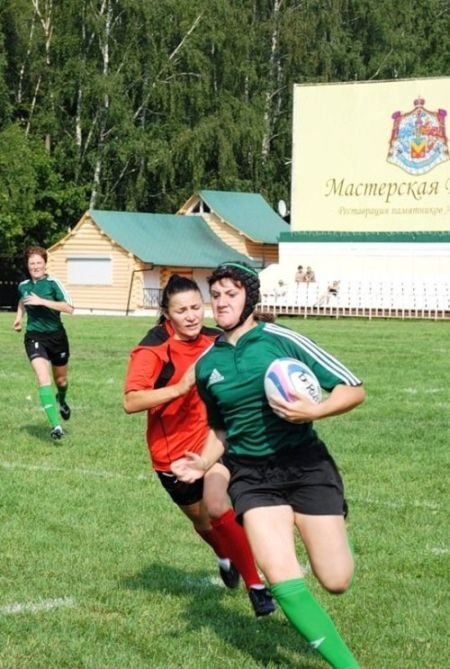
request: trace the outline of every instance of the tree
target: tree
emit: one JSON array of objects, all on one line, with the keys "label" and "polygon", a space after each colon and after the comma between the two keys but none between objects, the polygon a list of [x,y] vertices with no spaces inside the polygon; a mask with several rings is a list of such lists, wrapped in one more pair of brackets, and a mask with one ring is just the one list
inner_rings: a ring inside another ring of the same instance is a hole
[{"label": "tree", "polygon": [[[0,7],[0,116],[2,173],[7,180],[0,185],[0,217],[5,226],[2,239],[12,254],[23,234],[47,244],[63,234],[87,207],[173,212],[196,190],[209,188],[260,192],[272,203],[289,198],[293,88],[296,83],[387,79],[448,74],[450,13],[449,0],[418,0],[413,4],[385,0],[247,0],[64,0],[2,0]],[[5,174],[10,157],[12,170]],[[11,206],[4,199],[11,195]]]},{"label": "tree", "polygon": [[6,260],[16,256],[18,244],[24,237],[28,228],[34,226],[34,210],[36,181],[28,142],[22,131],[17,126],[12,125],[0,131],[0,246],[2,258]]}]

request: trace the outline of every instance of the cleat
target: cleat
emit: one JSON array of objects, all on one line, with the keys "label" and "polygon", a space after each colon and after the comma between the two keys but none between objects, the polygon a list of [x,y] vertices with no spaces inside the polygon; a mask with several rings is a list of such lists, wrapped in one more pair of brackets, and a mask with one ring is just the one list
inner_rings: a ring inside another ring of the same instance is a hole
[{"label": "cleat", "polygon": [[238,587],[240,579],[240,574],[232,563],[230,563],[230,567],[227,571],[225,568],[219,566],[219,570],[220,576],[225,586],[230,589],[234,589]]},{"label": "cleat", "polygon": [[249,587],[248,593],[252,606],[257,617],[269,615],[276,610],[276,606],[273,600],[272,596],[267,588],[259,588]]},{"label": "cleat", "polygon": [[50,433],[51,438],[55,440],[58,440],[62,438],[64,434],[63,430],[61,426],[57,426],[53,428],[52,429]]},{"label": "cleat", "polygon": [[69,420],[69,419],[71,415],[71,410],[69,406],[66,402],[62,402],[59,406],[59,411],[61,416],[65,421]]}]

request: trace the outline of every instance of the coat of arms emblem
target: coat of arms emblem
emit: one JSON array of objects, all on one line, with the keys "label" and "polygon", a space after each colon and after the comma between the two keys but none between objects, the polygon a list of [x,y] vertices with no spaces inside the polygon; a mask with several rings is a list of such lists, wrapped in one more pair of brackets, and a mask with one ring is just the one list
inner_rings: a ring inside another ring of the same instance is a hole
[{"label": "coat of arms emblem", "polygon": [[425,100],[420,98],[414,101],[414,109],[406,113],[396,112],[392,114],[393,126],[389,146],[387,161],[400,167],[410,174],[423,174],[429,171],[439,164],[449,159],[448,142],[445,129],[445,118],[447,114],[446,110],[438,109],[435,113],[424,108]]}]

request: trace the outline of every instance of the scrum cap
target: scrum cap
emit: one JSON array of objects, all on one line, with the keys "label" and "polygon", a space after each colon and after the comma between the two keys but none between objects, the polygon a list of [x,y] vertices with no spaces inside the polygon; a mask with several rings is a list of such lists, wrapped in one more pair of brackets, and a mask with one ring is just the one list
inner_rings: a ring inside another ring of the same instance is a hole
[{"label": "scrum cap", "polygon": [[245,262],[240,262],[231,261],[220,264],[208,278],[208,284],[211,288],[212,284],[222,279],[227,278],[240,283],[244,288],[246,292],[246,299],[244,307],[238,322],[228,330],[232,330],[242,324],[254,310],[260,299],[260,283],[257,271]]}]

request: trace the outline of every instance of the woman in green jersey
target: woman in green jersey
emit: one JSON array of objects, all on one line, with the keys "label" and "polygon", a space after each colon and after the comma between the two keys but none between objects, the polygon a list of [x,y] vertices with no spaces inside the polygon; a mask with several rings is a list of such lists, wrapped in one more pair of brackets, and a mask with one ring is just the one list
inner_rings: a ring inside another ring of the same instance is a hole
[{"label": "woman in green jersey", "polygon": [[[224,333],[196,364],[196,380],[200,395],[206,404],[210,429],[202,454],[189,453],[171,466],[175,474],[187,482],[200,478],[221,455],[231,472],[229,491],[238,518],[242,520],[257,562],[271,586],[272,592],[290,623],[334,669],[357,669],[359,665],[327,614],[306,586],[303,569],[296,555],[293,529],[297,530],[304,544],[312,570],[322,586],[332,593],[342,593],[350,586],[353,573],[353,561],[347,538],[345,522],[346,508],[342,479],[332,457],[316,432],[313,421],[347,412],[363,402],[365,394],[361,381],[343,364],[309,339],[275,323],[258,322],[253,315],[259,299],[259,280],[256,271],[244,264],[230,262],[219,266],[208,280],[214,317]],[[290,403],[281,400],[268,403],[264,390],[264,374],[269,364],[279,357],[294,357],[307,364],[318,377],[321,387],[330,394],[319,404],[302,396]]]},{"label": "woman in green jersey", "polygon": [[[65,420],[70,419],[71,411],[66,399],[68,384],[68,365],[70,353],[68,338],[61,320],[61,313],[71,314],[74,308],[68,294],[60,282],[46,273],[47,251],[40,247],[28,247],[25,252],[25,264],[30,278],[20,283],[18,288],[20,297],[13,327],[16,331],[21,331],[23,319],[26,312],[27,320],[26,331],[24,340],[26,352],[36,376],[40,401],[51,426],[50,436],[54,439],[60,439],[64,434],[58,414]],[[55,383],[57,391],[56,398],[53,390],[52,379]]]}]

